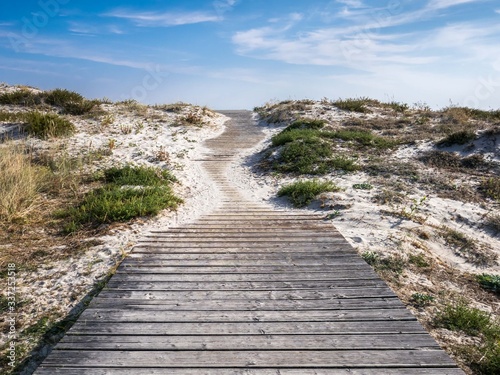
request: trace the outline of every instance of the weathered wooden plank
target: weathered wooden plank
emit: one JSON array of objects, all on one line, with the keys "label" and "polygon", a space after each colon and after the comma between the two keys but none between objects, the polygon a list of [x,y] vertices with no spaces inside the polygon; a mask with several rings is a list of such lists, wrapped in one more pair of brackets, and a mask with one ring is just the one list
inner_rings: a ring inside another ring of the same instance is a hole
[{"label": "weathered wooden plank", "polygon": [[168,261],[173,260],[195,260],[200,261],[219,260],[229,261],[246,260],[286,260],[292,262],[296,260],[327,259],[347,260],[360,259],[358,255],[351,251],[338,253],[333,251],[311,252],[304,252],[286,253],[275,251],[274,252],[254,253],[178,253],[165,253],[143,252],[133,252],[127,256],[128,261],[137,259],[142,260]]},{"label": "weathered wooden plank", "polygon": [[212,323],[200,323],[196,322],[182,323],[124,322],[100,322],[80,320],[68,332],[72,335],[105,335],[109,336],[118,335],[127,335],[153,337],[165,335],[174,336],[197,335],[288,335],[292,334],[313,335],[339,335],[348,334],[354,336],[370,334],[384,335],[389,334],[421,334],[426,333],[417,321],[404,321],[386,322],[382,321],[366,322],[275,322],[271,323],[259,322],[248,323],[244,322]]},{"label": "weathered wooden plank", "polygon": [[215,224],[204,225],[197,223],[192,223],[182,227],[170,227],[166,230],[152,230],[149,232],[153,235],[157,233],[160,234],[184,234],[207,233],[214,234],[212,233],[243,234],[254,234],[258,233],[269,234],[276,234],[276,230],[283,234],[296,233],[311,233],[328,234],[329,236],[342,237],[342,235],[335,228],[330,225],[316,225],[312,228],[310,225],[284,226],[272,226],[258,227],[237,225],[233,227],[228,225],[218,226]]},{"label": "weathered wooden plank", "polygon": [[232,232],[222,231],[209,233],[203,232],[196,232],[190,233],[186,232],[178,233],[171,232],[148,234],[144,235],[143,238],[168,239],[202,239],[206,240],[221,239],[257,239],[290,240],[304,240],[312,237],[320,239],[343,239],[339,233],[332,232],[332,235],[327,231],[318,232],[310,230],[308,231],[301,231],[291,230],[285,233],[280,231],[268,232],[257,231],[255,232]]},{"label": "weathered wooden plank", "polygon": [[332,245],[332,246],[345,243],[345,239],[332,237],[316,237],[316,236],[292,238],[288,237],[278,237],[260,238],[252,236],[243,237],[239,238],[235,237],[221,237],[213,238],[208,241],[200,236],[201,237],[166,237],[156,236],[154,237],[146,237],[141,240],[141,243],[165,243],[184,244],[189,243],[193,244],[206,243],[221,245],[224,245],[237,243],[239,245],[245,246],[245,244],[267,244],[272,245],[276,244],[291,245],[293,241],[294,246],[305,244]]},{"label": "weathered wooden plank", "polygon": [[294,265],[272,266],[226,266],[213,266],[209,267],[201,266],[184,266],[170,267],[172,266],[157,267],[122,264],[118,269],[120,272],[135,273],[152,273],[161,274],[159,273],[172,274],[177,273],[184,274],[195,273],[214,274],[226,274],[230,273],[249,274],[291,273],[296,272],[302,273],[306,272],[315,273],[323,273],[339,269],[338,272],[350,271],[353,276],[371,276],[371,267],[367,264],[347,264],[340,266],[306,266]]},{"label": "weathered wooden plank", "polygon": [[439,349],[437,343],[427,334],[347,335],[298,335],[237,335],[205,336],[201,335],[193,336],[186,335],[178,336],[91,336],[65,335],[58,346],[58,350],[147,350],[154,351],[185,350],[320,350],[367,350],[380,349],[391,350],[414,349]]},{"label": "weathered wooden plank", "polygon": [[367,270],[370,272],[358,272],[354,274],[352,270],[330,270],[330,272],[298,272],[267,273],[265,272],[248,274],[242,273],[230,273],[208,274],[198,273],[194,274],[184,273],[173,273],[169,274],[160,272],[156,273],[134,273],[118,272],[112,277],[111,281],[138,281],[161,282],[204,282],[247,282],[251,283],[256,282],[260,282],[264,283],[269,282],[297,282],[322,281],[337,282],[344,281],[346,282],[364,280],[377,280],[381,281],[373,270]]},{"label": "weathered wooden plank", "polygon": [[[239,234],[247,234],[245,235],[255,234],[276,235],[276,228],[270,227],[255,228],[249,227],[241,227],[219,228],[211,226],[207,228],[206,227],[194,224],[189,224],[184,227],[171,227],[166,230],[151,230],[149,236],[162,235],[167,236],[201,234],[201,233],[234,235]],[[279,233],[289,235],[302,235],[312,233],[341,237],[341,235],[332,225],[327,225],[311,228],[308,224],[307,226],[290,228],[290,227],[279,228]]]},{"label": "weathered wooden plank", "polygon": [[[328,327],[333,327],[334,331],[328,331],[328,333],[338,333],[346,327],[350,327],[348,332],[356,332],[371,329],[376,329],[376,332],[400,332],[418,328],[419,332],[423,330],[409,310],[403,308],[385,309],[341,310],[336,311],[328,310],[284,311],[204,311],[200,313],[196,311],[141,310],[107,309],[90,307],[82,313],[80,321],[86,322],[111,322],[115,323],[136,322],[174,322],[243,323],[272,322],[276,323],[291,322],[328,322]],[[339,324],[332,324],[336,322],[351,322],[351,325]],[[301,327],[315,327],[314,323],[310,324]],[[372,322],[373,326],[369,324],[367,329],[367,322]],[[321,329],[326,329],[326,325]],[[300,333],[304,331],[296,331]]]},{"label": "weathered wooden plank", "polygon": [[101,369],[88,367],[76,368],[57,368],[53,367],[39,368],[34,375],[50,375],[54,374],[71,375],[178,375],[464,375],[463,371],[457,368],[392,368],[360,369],[350,368],[346,366],[346,368],[332,369],[288,369],[284,368],[278,369],[229,369],[225,368],[197,369],[185,369],[171,368],[167,369],[153,368],[142,369],[138,368],[111,368]]},{"label": "weathered wooden plank", "polygon": [[232,260],[222,259],[182,259],[178,260],[174,259],[169,260],[142,258],[133,258],[129,257],[122,262],[122,266],[127,267],[131,266],[152,267],[192,267],[196,266],[209,267],[246,267],[250,266],[255,267],[259,266],[270,267],[275,267],[286,266],[290,267],[305,266],[323,266],[342,267],[348,265],[363,265],[367,263],[362,259],[354,257],[344,257],[340,259],[336,257],[309,257],[290,259],[236,259]]},{"label": "weathered wooden plank", "polygon": [[359,280],[352,279],[348,280],[316,281],[306,282],[308,281],[285,281],[277,282],[255,281],[225,282],[190,282],[181,282],[147,281],[147,277],[139,281],[127,281],[123,278],[117,279],[112,278],[106,286],[106,289],[135,290],[204,290],[208,291],[219,290],[265,290],[269,291],[276,290],[318,290],[338,288],[348,286],[352,288],[359,287],[377,287],[388,288],[383,282],[377,279]]},{"label": "weathered wooden plank", "polygon": [[313,310],[331,310],[354,309],[393,308],[399,306],[404,307],[398,298],[371,298],[367,297],[356,299],[340,298],[329,300],[229,300],[183,300],[179,301],[152,299],[142,299],[104,298],[99,296],[93,299],[91,306],[105,308],[115,308],[143,310],[153,310],[157,309],[210,311],[232,311],[237,310],[264,311],[279,311],[286,310],[290,311]]},{"label": "weathered wooden plank", "polygon": [[177,254],[216,254],[221,253],[234,254],[239,253],[243,254],[248,253],[258,254],[275,253],[279,252],[288,254],[309,252],[311,253],[320,255],[325,252],[343,254],[343,253],[352,254],[355,250],[348,244],[333,247],[323,246],[319,246],[313,249],[303,246],[294,246],[284,247],[273,245],[275,246],[247,246],[243,247],[231,246],[217,246],[219,247],[207,246],[194,248],[171,246],[158,244],[154,244],[151,246],[139,242],[134,248],[133,253]]},{"label": "weathered wooden plank", "polygon": [[278,301],[283,300],[288,301],[299,300],[297,301],[315,300],[319,302],[322,300],[329,300],[343,298],[362,298],[366,297],[393,298],[397,296],[387,287],[363,287],[361,288],[340,288],[321,290],[316,290],[262,291],[229,291],[225,290],[207,291],[168,291],[146,290],[148,291],[123,290],[107,288],[99,294],[99,298],[107,298],[134,299],[138,300],[145,299],[151,299],[168,301],[203,300],[245,300],[252,301],[256,300],[260,301],[265,300]]},{"label": "weathered wooden plank", "polygon": [[89,350],[81,352],[68,350],[56,350],[45,360],[45,366],[56,365],[74,367],[78,366],[127,367],[145,366],[165,368],[214,367],[269,367],[276,368],[285,367],[308,368],[349,367],[353,368],[372,367],[426,367],[447,366],[454,367],[455,365],[447,355],[441,350],[408,350],[388,351],[384,350],[306,351],[187,351],[119,351]]}]

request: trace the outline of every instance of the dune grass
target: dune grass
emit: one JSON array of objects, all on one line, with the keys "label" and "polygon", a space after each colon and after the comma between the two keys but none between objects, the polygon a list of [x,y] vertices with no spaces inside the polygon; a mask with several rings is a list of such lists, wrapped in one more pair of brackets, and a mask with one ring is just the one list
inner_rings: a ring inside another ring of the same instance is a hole
[{"label": "dune grass", "polygon": [[480,344],[468,345],[462,345],[457,349],[463,357],[467,359],[477,374],[482,374],[487,375],[500,373],[500,322],[492,318],[490,314],[476,308],[468,306],[463,300],[456,303],[450,303],[445,306],[434,319],[435,326],[445,328],[454,331],[460,331],[470,336],[476,337]]},{"label": "dune grass", "polygon": [[26,219],[37,209],[40,199],[39,195],[46,184],[48,175],[47,169],[39,166],[33,165],[30,160],[30,156],[26,154],[23,148],[12,144],[0,148],[0,220],[6,222],[12,222]]},{"label": "dune grass", "polygon": [[143,216],[157,215],[160,211],[167,208],[174,209],[183,201],[174,195],[170,185],[175,179],[169,172],[157,170],[153,168],[134,166],[125,166],[120,168],[113,168],[105,170],[103,179],[105,183],[103,187],[94,190],[86,194],[82,201],[77,205],[58,213],[66,222],[64,229],[64,233],[73,233],[84,227],[95,228],[102,224],[107,224],[115,222],[126,222],[136,217]]},{"label": "dune grass", "polygon": [[340,190],[334,183],[329,181],[307,180],[302,180],[283,186],[278,192],[278,197],[287,196],[295,207],[303,207],[308,205],[319,194],[326,192],[334,192]]},{"label": "dune grass", "polygon": [[75,130],[75,126],[69,121],[56,114],[50,113],[43,113],[35,111],[25,114],[26,129],[29,135],[44,139],[55,137],[71,136]]}]

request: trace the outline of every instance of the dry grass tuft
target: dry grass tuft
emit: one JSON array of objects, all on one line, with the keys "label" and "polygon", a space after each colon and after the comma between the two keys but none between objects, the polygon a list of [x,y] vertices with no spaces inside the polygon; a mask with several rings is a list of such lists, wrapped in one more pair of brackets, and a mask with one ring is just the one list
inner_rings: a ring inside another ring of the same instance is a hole
[{"label": "dry grass tuft", "polygon": [[30,161],[30,158],[21,147],[13,145],[8,145],[0,149],[0,182],[0,190],[2,193],[0,196],[0,220],[6,222],[23,221],[37,209],[40,200],[39,193],[44,187],[47,180],[48,172],[45,168],[33,165]]}]

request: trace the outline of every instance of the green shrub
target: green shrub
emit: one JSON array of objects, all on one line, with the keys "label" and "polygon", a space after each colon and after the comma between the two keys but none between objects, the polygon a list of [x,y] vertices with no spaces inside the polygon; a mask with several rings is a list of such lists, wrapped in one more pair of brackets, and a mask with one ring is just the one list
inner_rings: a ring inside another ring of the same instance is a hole
[{"label": "green shrub", "polygon": [[469,307],[464,301],[454,304],[449,304],[445,306],[443,310],[439,312],[435,319],[434,324],[438,327],[445,328],[454,331],[461,331],[469,335],[487,334],[491,326],[489,314],[476,308]]},{"label": "green shrub", "polygon": [[493,178],[486,179],[481,182],[479,188],[483,195],[494,200],[499,201],[500,201],[500,177],[491,177]]},{"label": "green shrub", "polygon": [[413,293],[410,300],[415,307],[423,307],[428,305],[434,301],[436,299],[432,296],[427,294],[421,293]]},{"label": "green shrub", "polygon": [[343,100],[340,99],[332,103],[334,106],[342,110],[361,113],[372,113],[366,106],[368,104],[375,102],[375,101],[368,98],[362,98],[356,99],[351,98]]},{"label": "green shrub", "polygon": [[342,156],[338,156],[331,159],[327,163],[330,169],[339,170],[349,172],[353,172],[359,170],[360,168],[355,162],[355,161],[346,157]]},{"label": "green shrub", "polygon": [[367,251],[361,254],[362,257],[369,265],[374,266],[379,261],[379,257],[378,253],[371,251]]},{"label": "green shrub", "polygon": [[59,107],[63,109],[65,113],[73,115],[81,115],[85,114],[89,112],[94,108],[98,101],[90,101],[84,98],[81,94],[64,89],[56,89],[45,93],[45,102],[48,104]]},{"label": "green shrub", "polygon": [[285,132],[288,131],[295,129],[303,129],[318,130],[322,128],[328,123],[324,120],[316,119],[299,119],[291,124],[286,128],[284,130]]},{"label": "green shrub", "polygon": [[294,183],[283,186],[278,192],[278,197],[287,196],[296,207],[302,207],[306,206],[319,194],[325,192],[332,192],[340,190],[333,182],[328,181],[322,182],[315,180],[306,180],[304,181],[298,181]]},{"label": "green shrub", "polygon": [[353,187],[354,189],[363,190],[369,190],[373,189],[373,186],[371,184],[367,183],[362,183],[358,184],[354,184]]},{"label": "green shrub", "polygon": [[497,294],[500,294],[500,275],[486,274],[476,275],[476,279],[481,286],[485,289],[492,291]]},{"label": "green shrub", "polygon": [[292,129],[281,132],[276,135],[272,137],[271,142],[274,147],[281,146],[296,140],[302,140],[312,142],[319,139],[320,133],[318,130],[302,129]]},{"label": "green shrub", "polygon": [[435,144],[439,147],[449,147],[455,145],[463,145],[468,143],[476,139],[476,135],[474,131],[470,130],[464,130],[456,132],[449,135]]},{"label": "green shrub", "polygon": [[42,98],[40,94],[34,93],[29,90],[16,90],[16,91],[0,94],[0,104],[7,105],[12,105],[31,106],[41,104]]},{"label": "green shrub", "polygon": [[409,109],[409,105],[405,103],[402,103],[393,101],[389,103],[388,102],[387,106],[393,109],[395,112],[400,113],[404,113]]},{"label": "green shrub", "polygon": [[[417,267],[422,268],[429,267],[430,263],[426,260],[423,254],[416,254],[418,255],[410,254],[408,260],[409,262]],[[427,234],[424,231],[420,236],[427,237],[428,240]]]},{"label": "green shrub", "polygon": [[174,195],[169,185],[176,179],[167,171],[160,171],[153,168],[126,166],[119,168],[112,168],[104,171],[105,186],[88,193],[80,204],[61,213],[62,217],[66,219],[65,232],[70,233],[77,231],[83,226],[98,226],[102,224],[117,222],[125,222],[135,217],[142,216],[156,215],[162,210],[167,208],[174,209],[183,201]]},{"label": "green shrub", "polygon": [[122,188],[118,186],[108,186],[108,187],[97,189],[86,195],[82,203],[78,206],[68,211],[70,225],[67,229],[74,229],[77,223],[76,229],[80,225],[91,224],[95,226],[106,223],[119,222],[124,222],[136,217],[141,216],[155,215],[165,208],[170,208],[175,209],[182,200],[174,196],[170,188],[166,186],[161,186],[138,188]]},{"label": "green shrub", "polygon": [[27,133],[33,136],[44,139],[51,137],[57,137],[68,136],[74,133],[75,129],[74,125],[69,121],[55,114],[48,113],[46,114],[36,111],[25,114],[25,120],[27,124]]},{"label": "green shrub", "polygon": [[325,174],[330,168],[329,159],[334,154],[329,144],[328,144],[318,139],[317,140],[307,141],[299,140],[288,143],[284,146],[274,167],[277,170],[281,172],[290,172],[302,174]]},{"label": "green shrub", "polygon": [[380,149],[384,149],[391,148],[397,145],[399,143],[397,141],[378,136],[373,134],[369,131],[359,130],[343,130],[331,132],[322,132],[321,135],[326,138],[339,139],[346,141],[351,141],[356,142],[361,145],[369,147],[375,147]]},{"label": "green shrub", "polygon": [[115,184],[121,186],[155,186],[163,184],[166,182],[175,182],[176,178],[167,170],[158,170],[152,167],[135,167],[129,165],[122,167],[113,167],[104,171],[104,181],[108,183]]}]

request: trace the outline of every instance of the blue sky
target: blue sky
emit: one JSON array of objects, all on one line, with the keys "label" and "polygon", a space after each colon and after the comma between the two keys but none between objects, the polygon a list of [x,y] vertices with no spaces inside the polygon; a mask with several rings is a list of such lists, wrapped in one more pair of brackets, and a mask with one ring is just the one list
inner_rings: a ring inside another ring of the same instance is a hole
[{"label": "blue sky", "polygon": [[500,109],[500,2],[496,0],[308,0],[285,0],[143,1],[24,0],[3,4],[0,19],[0,81],[12,84],[23,84],[49,89],[60,87],[78,91],[86,96],[116,100],[133,99],[150,104],[183,101],[219,109],[250,108],[270,100],[370,97],[385,101],[420,102],[438,108],[453,104],[488,109]]}]

